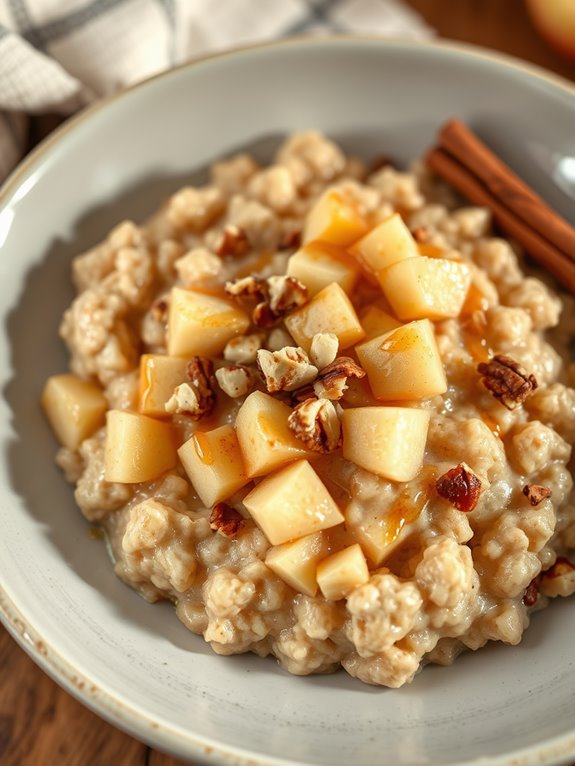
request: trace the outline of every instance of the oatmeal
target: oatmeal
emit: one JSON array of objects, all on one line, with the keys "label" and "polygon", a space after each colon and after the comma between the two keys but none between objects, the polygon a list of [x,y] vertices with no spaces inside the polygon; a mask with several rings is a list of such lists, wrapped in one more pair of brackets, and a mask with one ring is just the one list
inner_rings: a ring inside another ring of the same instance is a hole
[{"label": "oatmeal", "polygon": [[85,518],[105,528],[118,576],[150,601],[170,600],[180,620],[223,655],[250,651],[273,656],[292,674],[327,673],[340,667],[365,682],[399,688],[428,663],[451,664],[463,649],[477,650],[491,640],[517,645],[533,613],[554,598],[575,593],[575,568],[567,556],[575,544],[575,499],[570,464],[575,428],[575,394],[566,346],[573,331],[573,302],[537,278],[524,276],[516,247],[492,233],[489,210],[464,206],[422,163],[403,173],[387,163],[365,167],[317,132],[291,136],[268,168],[244,154],[216,163],[208,186],[178,190],[147,224],[120,223],[103,243],[74,260],[73,273],[78,295],[61,322],[61,335],[70,351],[70,372],[48,380],[42,402],[61,445],[57,457]]}]

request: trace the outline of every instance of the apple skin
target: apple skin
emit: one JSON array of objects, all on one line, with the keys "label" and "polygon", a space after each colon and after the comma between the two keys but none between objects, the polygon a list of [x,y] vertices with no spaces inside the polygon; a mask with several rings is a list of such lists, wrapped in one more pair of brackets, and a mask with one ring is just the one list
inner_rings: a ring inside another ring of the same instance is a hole
[{"label": "apple skin", "polygon": [[575,2],[571,0],[526,0],[527,8],[533,23],[544,39],[559,53],[570,60],[575,62]]}]

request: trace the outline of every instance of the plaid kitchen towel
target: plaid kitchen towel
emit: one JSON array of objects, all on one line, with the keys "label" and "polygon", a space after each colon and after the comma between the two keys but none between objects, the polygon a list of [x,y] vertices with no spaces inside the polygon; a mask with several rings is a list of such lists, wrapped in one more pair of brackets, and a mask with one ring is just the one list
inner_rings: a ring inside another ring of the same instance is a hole
[{"label": "plaid kitchen towel", "polygon": [[69,114],[96,99],[183,61],[228,47],[298,34],[345,33],[376,33],[392,36],[419,38],[430,36],[431,31],[417,15],[398,0],[0,0],[0,183],[16,163],[26,149],[28,115],[48,113]]}]

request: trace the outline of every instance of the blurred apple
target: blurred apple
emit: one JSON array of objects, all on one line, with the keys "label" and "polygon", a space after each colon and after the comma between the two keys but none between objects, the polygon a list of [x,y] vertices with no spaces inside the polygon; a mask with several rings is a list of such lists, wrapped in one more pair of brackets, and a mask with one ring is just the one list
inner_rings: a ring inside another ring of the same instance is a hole
[{"label": "blurred apple", "polygon": [[526,0],[530,15],[535,26],[547,42],[558,52],[571,60],[575,60],[575,0]]}]

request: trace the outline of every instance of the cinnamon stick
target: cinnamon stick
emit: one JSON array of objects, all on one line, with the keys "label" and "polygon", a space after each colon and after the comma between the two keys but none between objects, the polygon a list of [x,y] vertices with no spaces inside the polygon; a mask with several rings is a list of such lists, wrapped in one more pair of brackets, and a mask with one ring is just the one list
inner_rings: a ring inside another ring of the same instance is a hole
[{"label": "cinnamon stick", "polygon": [[489,189],[466,167],[442,148],[434,148],[426,156],[426,161],[433,170],[451,184],[463,195],[475,204],[487,207],[491,210],[495,221],[501,228],[520,243],[539,264],[543,266],[559,280],[569,290],[575,294],[575,262],[545,237],[519,217],[497,196]]},{"label": "cinnamon stick", "polygon": [[457,119],[452,119],[443,126],[439,135],[439,145],[472,172],[500,202],[519,218],[565,253],[567,257],[575,260],[575,229],[571,226],[552,209],[499,158],[486,146],[481,142],[469,128]]}]

